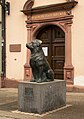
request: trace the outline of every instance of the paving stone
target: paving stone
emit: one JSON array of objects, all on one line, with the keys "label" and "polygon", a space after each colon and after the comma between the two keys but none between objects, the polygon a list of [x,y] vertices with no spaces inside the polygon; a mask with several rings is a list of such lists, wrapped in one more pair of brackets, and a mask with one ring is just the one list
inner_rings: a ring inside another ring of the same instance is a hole
[{"label": "paving stone", "polygon": [[[66,97],[67,107],[57,110],[55,110],[49,113],[42,115],[36,115],[25,113],[18,112],[18,90],[16,89],[12,89],[8,88],[10,89],[0,89],[0,119],[84,119],[84,93],[66,93]],[[13,96],[14,98],[11,97]],[[3,97],[3,101],[2,99]]]}]

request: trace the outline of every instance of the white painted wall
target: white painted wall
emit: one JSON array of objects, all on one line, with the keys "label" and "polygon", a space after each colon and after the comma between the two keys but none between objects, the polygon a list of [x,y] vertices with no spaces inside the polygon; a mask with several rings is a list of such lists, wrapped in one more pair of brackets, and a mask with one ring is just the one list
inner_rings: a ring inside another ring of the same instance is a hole
[{"label": "white painted wall", "polygon": [[[6,17],[6,73],[8,78],[13,79],[21,79],[19,80],[23,79],[24,73],[24,66],[26,59],[26,49],[25,45],[27,41],[27,31],[25,25],[26,27],[25,19],[26,21],[26,16],[22,13],[19,11],[23,9],[23,6],[26,1],[27,0],[6,0],[10,2],[10,15]],[[84,62],[83,64],[84,58],[84,38],[83,34],[84,30],[84,2],[83,0],[79,0],[78,3],[78,4],[73,10],[73,16],[74,14],[72,29],[72,63],[74,67],[74,76],[75,76],[74,80],[74,84],[77,85],[84,85]],[[32,7],[36,7],[46,5],[59,3],[64,2],[66,2],[66,0],[35,0],[34,6]],[[14,53],[10,52],[9,51],[9,45],[12,44],[21,44],[21,52]]]},{"label": "white painted wall", "polygon": [[[6,17],[6,77],[10,79],[17,79],[22,80],[24,75],[24,66],[26,59],[26,50],[27,34],[26,26],[25,19],[26,21],[26,16],[22,13],[19,11],[23,9],[23,6],[25,2],[25,0],[6,0],[10,2],[10,13],[9,17],[7,14]],[[9,45],[11,44],[21,44],[21,52],[10,52],[9,49]]]},{"label": "white painted wall", "polygon": [[74,74],[75,78],[74,79],[74,84],[77,85],[84,85],[84,35],[83,37],[84,31],[84,2],[83,0],[79,0],[78,3],[78,4],[73,10],[74,19],[73,17],[72,35],[72,60],[74,67],[74,72],[75,70]]},{"label": "white painted wall", "polygon": [[46,5],[55,4],[59,3],[66,2],[66,0],[35,0],[33,8],[34,7],[42,6]]},{"label": "white painted wall", "polygon": [[[8,0],[6,1],[10,2],[10,16],[6,15],[6,77],[9,79],[13,79],[22,80],[24,76],[24,65],[26,61],[26,47],[25,45],[27,41],[27,32],[25,20],[26,20],[26,16],[22,13],[19,11],[23,9],[23,6],[26,1],[27,0]],[[50,4],[54,4],[59,3],[67,0],[42,0],[44,1],[39,0],[35,0],[34,7],[46,5]],[[21,44],[21,52],[10,52],[9,49],[9,45],[11,44]]]}]

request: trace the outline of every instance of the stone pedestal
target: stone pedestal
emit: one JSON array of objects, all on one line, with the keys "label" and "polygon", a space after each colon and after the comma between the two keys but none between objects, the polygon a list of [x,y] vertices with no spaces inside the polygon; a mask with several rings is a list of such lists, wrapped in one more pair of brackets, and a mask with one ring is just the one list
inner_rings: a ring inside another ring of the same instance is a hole
[{"label": "stone pedestal", "polygon": [[19,82],[18,90],[19,108],[18,106],[19,111],[31,113],[35,113],[40,114],[53,110],[66,105],[66,84],[64,80],[53,80],[55,81],[47,82],[40,83],[32,82],[25,81],[23,82]]}]

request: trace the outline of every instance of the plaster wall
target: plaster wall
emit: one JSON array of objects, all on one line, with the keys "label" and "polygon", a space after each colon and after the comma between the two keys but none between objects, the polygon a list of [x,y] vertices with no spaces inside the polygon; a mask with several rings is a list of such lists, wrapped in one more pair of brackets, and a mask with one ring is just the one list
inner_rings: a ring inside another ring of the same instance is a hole
[{"label": "plaster wall", "polygon": [[[9,79],[16,80],[14,79],[19,80],[23,80],[24,76],[24,65],[26,61],[26,45],[25,47],[27,40],[27,33],[26,24],[25,22],[27,18],[26,19],[26,15],[25,15],[19,11],[23,9],[23,5],[25,4],[26,0],[20,0],[22,1],[16,0],[8,0],[6,1],[10,2],[10,15],[6,15],[6,77]],[[36,7],[46,5],[59,3],[67,1],[65,0],[47,0],[41,1],[39,0],[35,0],[34,6],[32,7]],[[21,44],[21,52],[10,52],[9,50],[9,46],[12,44]]]},{"label": "plaster wall", "polygon": [[[25,0],[20,0],[22,1],[16,0],[8,0],[6,1],[10,2],[10,15],[6,15],[6,77],[9,79],[17,79],[22,80],[24,75],[24,66],[26,59],[26,48],[27,36],[27,32],[25,20],[26,20],[26,16],[22,13],[19,11],[23,9],[23,6],[25,2]],[[10,44],[21,44],[21,52],[10,52],[9,49]]]},{"label": "plaster wall", "polygon": [[84,35],[83,37],[84,31],[84,11],[83,13],[84,9],[84,2],[83,0],[79,0],[78,3],[78,4],[73,10],[73,16],[74,14],[72,29],[72,61],[74,68],[74,84],[77,85],[83,85],[84,87]]},{"label": "plaster wall", "polygon": [[[10,13],[9,17],[7,14],[6,19],[6,77],[10,79],[15,79],[22,80],[24,76],[24,66],[26,59],[26,49],[25,45],[27,41],[27,32],[25,20],[26,20],[26,16],[22,13],[19,11],[23,9],[23,6],[26,1],[27,0],[20,0],[22,1],[16,0],[6,0],[10,2]],[[84,12],[83,14],[84,8],[84,2],[83,0],[79,0],[78,3],[78,4],[72,11],[73,15],[74,15],[72,27],[72,63],[74,67],[74,84],[77,85],[84,85],[84,62],[83,64],[84,58],[84,41],[83,37],[84,25],[83,27],[84,21]],[[36,7],[46,5],[59,3],[66,2],[66,0],[42,0],[44,1],[39,0],[35,0],[34,6],[32,7]],[[9,49],[9,45],[11,44],[21,44],[21,52],[10,52]]]},{"label": "plaster wall", "polygon": [[59,3],[66,2],[66,0],[35,0],[33,8],[34,7],[42,6],[46,5],[55,4]]}]

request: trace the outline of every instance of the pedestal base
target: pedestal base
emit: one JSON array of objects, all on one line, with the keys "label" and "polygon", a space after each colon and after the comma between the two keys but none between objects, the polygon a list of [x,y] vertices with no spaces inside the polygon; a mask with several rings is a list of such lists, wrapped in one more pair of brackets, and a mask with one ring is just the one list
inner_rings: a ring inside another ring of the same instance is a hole
[{"label": "pedestal base", "polygon": [[19,108],[18,106],[19,111],[21,111],[31,113],[35,113],[40,114],[53,110],[66,105],[66,84],[64,80],[53,80],[55,81],[41,83],[31,82],[23,81],[25,82],[19,82],[18,92],[19,96],[18,94],[19,104]]}]

